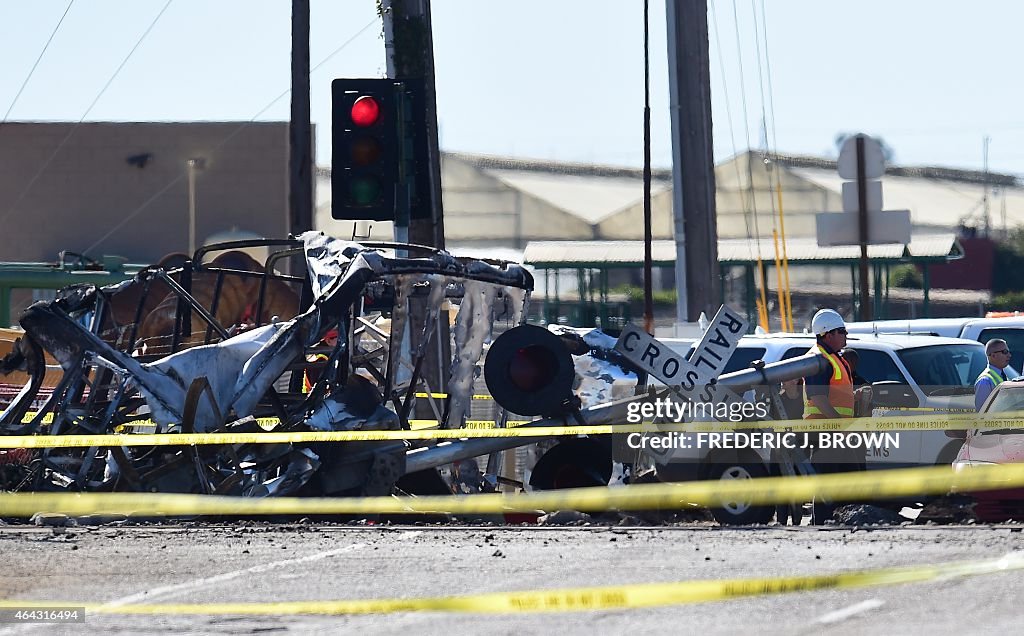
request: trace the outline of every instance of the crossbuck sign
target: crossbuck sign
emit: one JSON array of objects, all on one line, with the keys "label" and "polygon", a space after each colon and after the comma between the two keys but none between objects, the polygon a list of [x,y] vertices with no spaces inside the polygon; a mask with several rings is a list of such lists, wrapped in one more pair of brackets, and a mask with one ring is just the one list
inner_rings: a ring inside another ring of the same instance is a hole
[{"label": "crossbuck sign", "polygon": [[718,385],[714,382],[724,369],[746,329],[747,323],[739,314],[723,304],[688,360],[634,325],[627,325],[618,339],[614,349],[639,368],[663,382],[683,399],[693,401],[731,403],[741,400],[734,391]]}]

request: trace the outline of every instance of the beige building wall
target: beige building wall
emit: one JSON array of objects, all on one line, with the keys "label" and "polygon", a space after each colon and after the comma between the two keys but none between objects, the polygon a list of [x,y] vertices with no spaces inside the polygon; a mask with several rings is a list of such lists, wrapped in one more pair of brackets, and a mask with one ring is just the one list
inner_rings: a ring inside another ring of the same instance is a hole
[{"label": "beige building wall", "polygon": [[[780,227],[784,222],[786,235],[791,237],[815,235],[815,215],[819,212],[841,210],[842,204],[839,195],[795,176],[782,166],[776,183],[776,166],[765,163],[758,153],[745,153],[716,166],[716,208],[719,238],[739,238],[760,236],[762,240],[771,240],[773,227]],[[609,240],[643,239],[643,202],[639,202],[600,221],[597,226],[598,238]],[[654,239],[673,239],[672,191],[668,190],[652,196],[652,230]],[[777,192],[781,189],[784,217],[781,222],[778,217],[779,201]]]},{"label": "beige building wall", "polygon": [[755,235],[755,227],[762,238],[771,238],[774,215],[776,228],[781,226],[778,217],[780,190],[782,195],[783,220],[786,236],[815,236],[815,213],[842,209],[841,196],[789,173],[785,166],[780,167],[770,162],[766,163],[758,153],[744,153],[717,166],[715,170],[718,229],[720,238],[740,238]]},{"label": "beige building wall", "polygon": [[288,122],[72,123],[10,122],[0,125],[0,261],[53,261],[60,250],[86,251],[93,257],[114,253],[135,262],[155,262],[167,253],[185,251],[188,246],[189,195],[186,162],[193,157],[203,159],[205,166],[194,174],[198,242],[216,233],[235,229],[270,238],[288,235]]},{"label": "beige building wall", "polygon": [[[639,202],[623,210],[604,219],[597,224],[597,238],[604,240],[643,240],[644,234],[643,201]],[[654,239],[674,239],[673,229],[674,225],[672,207],[672,189],[652,195],[651,202],[652,235]]]},{"label": "beige building wall", "polygon": [[[513,188],[488,172],[451,155],[442,154],[442,191],[446,243],[467,246],[523,248],[530,240],[546,240],[569,239],[588,240],[594,237],[593,227],[585,221],[543,200]],[[331,216],[330,180],[328,171],[321,171],[318,178],[317,229],[335,236],[351,238],[354,227],[358,236],[368,236],[377,240],[393,240],[393,226],[392,222],[375,222],[334,220]]]},{"label": "beige building wall", "polygon": [[530,240],[573,239],[593,239],[593,229],[588,223],[543,200],[513,188],[489,173],[455,157],[443,156],[442,161],[442,177],[446,240],[463,244],[494,245],[521,248]]}]

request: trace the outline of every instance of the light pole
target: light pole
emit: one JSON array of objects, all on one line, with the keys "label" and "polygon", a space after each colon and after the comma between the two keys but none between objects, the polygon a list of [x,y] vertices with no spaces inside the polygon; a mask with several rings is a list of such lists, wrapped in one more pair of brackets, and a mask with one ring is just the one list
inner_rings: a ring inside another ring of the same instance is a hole
[{"label": "light pole", "polygon": [[188,184],[188,206],[189,220],[188,251],[189,259],[193,256],[197,248],[196,241],[196,172],[205,168],[205,158],[191,158],[186,161]]}]

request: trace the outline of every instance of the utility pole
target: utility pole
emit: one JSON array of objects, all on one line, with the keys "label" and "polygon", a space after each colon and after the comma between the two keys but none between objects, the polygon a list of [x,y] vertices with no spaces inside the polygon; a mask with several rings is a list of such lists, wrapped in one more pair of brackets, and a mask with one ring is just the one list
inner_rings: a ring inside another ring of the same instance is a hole
[{"label": "utility pole", "polygon": [[985,237],[991,239],[992,229],[991,217],[989,203],[989,194],[990,190],[989,186],[990,180],[988,166],[988,160],[990,137],[986,135],[983,138],[983,167],[984,179],[983,202]]},{"label": "utility pole", "polygon": [[429,0],[382,0],[380,4],[384,30],[388,77],[396,79],[422,79],[424,86],[428,156],[427,165],[418,167],[429,171],[431,219],[410,219],[408,242],[431,246],[441,249],[445,247],[441,188],[440,155],[438,142],[433,50]]},{"label": "utility pole", "polygon": [[[407,242],[440,248],[445,248],[441,189],[440,156],[437,130],[436,97],[430,4],[429,0],[380,0],[379,6],[383,23],[388,77],[395,79],[422,80],[423,84],[427,154],[427,165],[417,165],[418,170],[427,170],[429,174],[429,193],[418,193],[419,197],[430,200],[430,218],[409,220]],[[432,391],[447,392],[447,368],[451,361],[449,322],[446,315],[438,320],[431,344],[426,348],[423,360],[422,377]],[[422,322],[428,309],[422,299],[411,298],[409,305],[409,313],[414,322]],[[421,401],[416,406],[419,416],[430,417],[430,412]],[[405,342],[411,343],[411,338],[406,338]]]},{"label": "utility pole", "polygon": [[717,231],[710,84],[709,42],[707,16],[707,0],[668,0],[666,4],[669,61],[670,103],[673,156],[673,205],[676,248],[677,322],[696,322],[701,312],[713,316],[721,302],[719,289],[720,277],[717,250]]},{"label": "utility pole", "polygon": [[873,320],[873,312],[869,304],[869,272],[867,248],[869,241],[869,234],[867,182],[867,172],[865,150],[865,136],[861,134],[856,136],[856,151],[858,206],[858,230],[860,254],[859,265],[859,320],[864,321]]},{"label": "utility pole", "polygon": [[309,52],[310,12],[310,0],[292,0],[292,46],[291,67],[292,79],[291,102],[291,116],[289,128],[289,232],[296,234],[313,229],[313,179],[312,136],[310,118],[310,56]]},{"label": "utility pole", "polygon": [[645,100],[643,114],[643,205],[644,227],[644,328],[647,333],[654,335],[655,331],[653,312],[652,269],[652,240],[651,167],[650,102],[649,59],[649,0],[644,0],[644,70]]}]

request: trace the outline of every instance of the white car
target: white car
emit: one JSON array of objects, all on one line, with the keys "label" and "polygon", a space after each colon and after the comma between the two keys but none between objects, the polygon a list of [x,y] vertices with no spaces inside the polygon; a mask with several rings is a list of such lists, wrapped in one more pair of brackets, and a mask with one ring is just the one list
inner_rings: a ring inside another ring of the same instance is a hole
[{"label": "white car", "polygon": [[[967,471],[974,466],[1024,462],[1024,425],[1019,428],[987,429],[976,429],[963,432],[965,440],[953,464],[955,472]],[[1001,522],[1011,518],[1018,520],[1024,519],[1024,488],[1017,488],[971,493],[975,500],[974,513],[980,522]],[[999,384],[980,409],[982,414],[1014,413],[1024,411],[1024,380],[1012,380]]]},{"label": "white car", "polygon": [[1013,378],[1019,376],[1018,370],[1024,365],[1024,316],[1007,316],[996,318],[945,318],[873,321],[847,323],[848,333],[867,334],[876,333],[899,334],[915,334],[962,338],[977,341],[983,344],[996,338],[1005,340],[1012,354],[1010,366],[1006,370],[1008,377]]},{"label": "white car", "polygon": [[[987,364],[983,346],[976,341],[931,336],[886,334],[850,334],[847,346],[860,354],[856,373],[873,386],[872,416],[893,415],[926,416],[938,413],[973,412],[974,381]],[[949,438],[940,430],[928,431],[901,431],[899,437],[899,448],[878,448],[867,450],[865,459],[869,468],[889,468],[901,466],[949,464],[959,450],[960,442]],[[726,367],[726,373],[742,370],[756,359],[771,363],[804,355],[815,345],[815,338],[811,335],[769,334],[757,336],[744,336]],[[662,341],[684,356],[692,349],[692,341],[664,339]]]}]

